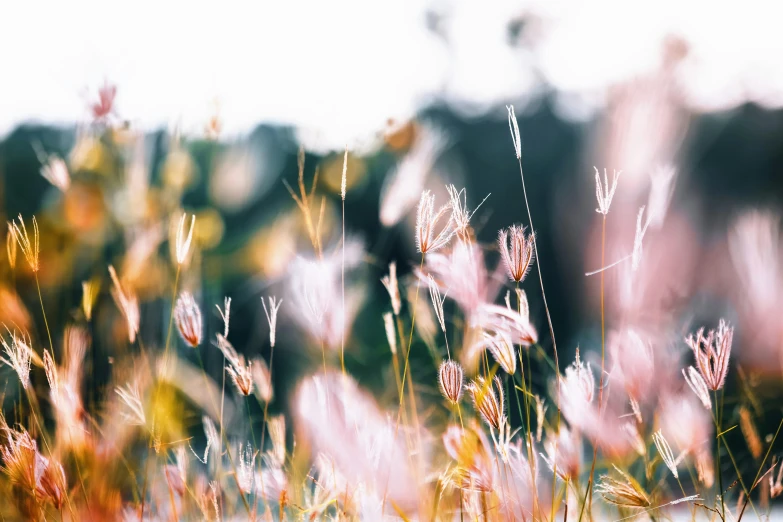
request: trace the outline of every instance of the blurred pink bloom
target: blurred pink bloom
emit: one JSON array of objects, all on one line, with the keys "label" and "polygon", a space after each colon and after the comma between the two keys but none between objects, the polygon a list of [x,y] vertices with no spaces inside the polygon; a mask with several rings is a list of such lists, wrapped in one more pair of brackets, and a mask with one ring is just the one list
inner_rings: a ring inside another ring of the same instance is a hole
[{"label": "blurred pink bloom", "polygon": [[557,474],[564,480],[578,477],[582,462],[583,455],[583,448],[582,439],[578,431],[572,430],[563,425],[555,436],[548,435],[544,447],[546,451],[546,455],[542,455],[549,468],[554,470],[555,462],[557,465]]},{"label": "blurred pink bloom", "polygon": [[98,91],[98,100],[90,104],[90,108],[92,115],[95,120],[105,120],[110,115],[114,113],[114,102],[116,95],[117,87],[106,82]]},{"label": "blurred pink bloom", "polygon": [[341,289],[342,253],[339,249],[326,254],[320,259],[296,258],[291,266],[289,279],[293,305],[287,309],[294,320],[316,340],[331,348],[339,347],[343,337],[343,329],[349,330],[364,298],[364,289],[357,283],[350,283],[348,270],[353,270],[361,263],[364,254],[361,242],[349,239],[346,241],[345,264],[346,272],[345,311],[340,298]]},{"label": "blurred pink bloom", "polygon": [[625,390],[631,400],[638,402],[644,401],[648,398],[655,373],[654,356],[650,341],[635,329],[626,328],[620,331],[615,331],[610,333],[607,341],[609,357],[612,367],[610,377],[618,382]]},{"label": "blurred pink bloom", "polygon": [[426,460],[426,448],[408,448],[405,442],[407,428],[403,426],[396,428],[394,420],[380,411],[374,400],[348,376],[335,372],[317,374],[305,379],[299,386],[295,402],[296,427],[301,436],[298,440],[306,441],[312,448],[315,454],[322,453],[334,462],[334,467],[345,479],[353,490],[361,485],[371,489],[387,499],[386,505],[389,509],[392,504],[404,512],[414,512],[419,504],[417,480],[420,470],[416,469],[418,459]]},{"label": "blurred pink bloom", "polygon": [[658,415],[659,426],[664,436],[681,452],[687,451],[697,454],[699,449],[705,447],[709,449],[710,439],[712,431],[712,421],[708,412],[697,402],[695,397],[689,394],[667,394],[662,397],[659,404]]}]

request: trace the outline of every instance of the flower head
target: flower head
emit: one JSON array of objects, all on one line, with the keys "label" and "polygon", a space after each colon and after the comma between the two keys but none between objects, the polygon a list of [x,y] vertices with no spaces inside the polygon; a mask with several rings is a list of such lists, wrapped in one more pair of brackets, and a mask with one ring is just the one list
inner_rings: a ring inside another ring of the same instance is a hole
[{"label": "flower head", "polygon": [[725,321],[721,319],[717,330],[710,330],[705,337],[704,328],[700,328],[695,336],[691,334],[685,341],[692,350],[696,360],[696,365],[709,390],[716,391],[723,387],[728,371],[730,354],[732,346],[733,330]]},{"label": "flower head", "polygon": [[463,371],[461,366],[456,362],[448,360],[442,363],[439,369],[439,375],[438,379],[440,389],[445,398],[453,404],[457,404],[460,400],[463,389]]},{"label": "flower head", "polygon": [[706,383],[698,371],[693,366],[689,366],[686,374],[686,369],[682,369],[683,376],[687,384],[702,403],[706,409],[711,410],[711,399],[709,393],[709,389]]},{"label": "flower head", "polygon": [[223,354],[229,364],[225,367],[237,389],[243,395],[248,396],[253,392],[254,377],[252,368],[253,362],[246,363],[244,356],[237,353],[229,341],[223,335],[217,334],[217,346]]},{"label": "flower head", "polygon": [[185,225],[187,213],[183,213],[180,219],[176,237],[176,257],[178,265],[182,265],[187,259],[190,248],[194,230],[196,218],[195,214],[191,216],[191,220],[189,229],[187,235],[185,233]]},{"label": "flower head", "polygon": [[616,191],[619,178],[622,171],[613,171],[611,186],[609,181],[606,169],[604,169],[604,177],[602,182],[599,171],[595,166],[596,195],[598,204],[597,212],[606,215],[608,214],[612,200]]},{"label": "flower head", "polygon": [[179,332],[183,340],[189,345],[194,348],[200,345],[202,338],[202,332],[203,328],[201,312],[193,296],[190,292],[185,291],[181,293],[177,301],[174,312],[175,321]]},{"label": "flower head", "polygon": [[268,297],[269,303],[269,307],[268,309],[262,297],[262,304],[270,329],[270,346],[274,348],[276,340],[276,330],[278,310],[282,304],[282,299],[278,301],[276,297]]},{"label": "flower head", "polygon": [[[31,241],[21,214],[18,215],[19,224],[12,220],[11,225],[14,230],[14,236],[33,273],[38,271],[40,267],[39,262],[39,254],[40,250],[39,241],[39,232],[37,222],[35,216],[32,217],[33,229],[33,240]],[[14,260],[16,256],[14,253]]]},{"label": "flower head", "polygon": [[602,476],[600,481],[596,486],[595,491],[601,494],[607,502],[619,506],[635,508],[645,508],[651,505],[650,499],[637,481],[615,466],[612,467],[621,475],[622,479],[616,479],[607,475]]},{"label": "flower head", "polygon": [[483,336],[486,347],[493,356],[496,362],[502,367],[504,371],[510,375],[515,373],[517,357],[511,337],[508,331],[500,330],[492,334],[483,331]]},{"label": "flower head", "polygon": [[677,466],[680,459],[675,459],[670,446],[668,442],[660,430],[653,434],[653,440],[664,463],[669,469],[675,478],[678,478]]},{"label": "flower head", "polygon": [[136,336],[139,330],[140,316],[138,300],[136,295],[124,288],[119,279],[113,266],[109,265],[109,270],[113,283],[112,294],[116,303],[126,320],[127,325],[129,342],[131,343],[135,342]]},{"label": "flower head", "polygon": [[385,275],[381,280],[389,295],[392,305],[392,309],[395,316],[398,316],[401,310],[401,301],[397,277],[396,263],[392,261],[389,265],[389,274]]},{"label": "flower head", "polygon": [[532,266],[534,253],[534,248],[533,233],[525,237],[525,228],[513,225],[507,229],[502,229],[499,233],[498,242],[502,259],[511,280],[518,282],[523,281]]},{"label": "flower head", "polygon": [[90,104],[89,107],[93,117],[97,121],[101,121],[107,119],[109,115],[114,112],[114,102],[117,91],[117,86],[105,82],[103,86],[98,91],[98,100]]},{"label": "flower head", "polygon": [[33,352],[30,346],[30,339],[21,334],[17,334],[15,330],[12,334],[9,330],[10,339],[2,338],[1,342],[7,357],[0,356],[0,362],[4,363],[14,369],[18,376],[22,385],[25,390],[30,386],[30,379],[29,377]]},{"label": "flower head", "polygon": [[479,412],[487,424],[494,429],[500,429],[502,421],[504,417],[504,393],[500,379],[497,377],[490,381],[479,375],[476,380],[470,383],[467,388],[470,391],[476,411]]},{"label": "flower head", "polygon": [[[435,202],[435,197],[428,189],[422,192],[417,212],[416,233],[416,241],[417,251],[424,254],[438,250],[445,246],[450,240],[456,231],[453,216],[450,212],[452,210],[451,203],[444,205],[436,213],[434,208]],[[441,229],[436,235],[435,230],[441,219],[448,215],[449,217],[447,223]]]},{"label": "flower head", "polygon": [[582,439],[578,432],[567,428],[563,425],[555,436],[548,434],[544,447],[546,451],[546,455],[541,454],[548,466],[560,476],[564,481],[578,476],[581,467],[582,459]]}]

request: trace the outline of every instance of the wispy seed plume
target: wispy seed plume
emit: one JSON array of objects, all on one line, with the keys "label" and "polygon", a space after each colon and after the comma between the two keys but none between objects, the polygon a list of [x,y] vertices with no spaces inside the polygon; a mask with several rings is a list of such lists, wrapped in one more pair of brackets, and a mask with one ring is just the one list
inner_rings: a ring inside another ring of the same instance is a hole
[{"label": "wispy seed plume", "polygon": [[604,169],[604,176],[602,181],[598,168],[594,167],[595,171],[596,195],[598,206],[596,212],[607,215],[609,211],[617,186],[618,181],[622,171],[613,171],[611,183],[607,174],[607,170]]},{"label": "wispy seed plume", "polygon": [[389,294],[393,311],[395,316],[399,316],[401,309],[401,301],[397,277],[396,261],[389,264],[389,273],[382,277],[381,281]]},{"label": "wispy seed plume", "polygon": [[269,307],[268,309],[262,297],[262,304],[270,329],[270,346],[274,348],[276,339],[276,330],[278,311],[282,303],[282,299],[278,301],[276,297],[268,297],[269,303]]},{"label": "wispy seed plume", "polygon": [[196,218],[195,214],[192,215],[189,229],[186,235],[185,232],[185,225],[187,213],[183,213],[180,219],[176,237],[176,254],[177,262],[180,266],[186,261],[190,248],[194,230]]}]

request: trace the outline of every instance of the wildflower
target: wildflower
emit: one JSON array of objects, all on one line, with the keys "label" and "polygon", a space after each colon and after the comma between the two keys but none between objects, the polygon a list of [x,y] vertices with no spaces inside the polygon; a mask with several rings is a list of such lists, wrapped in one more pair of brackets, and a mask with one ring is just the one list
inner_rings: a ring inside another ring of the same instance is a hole
[{"label": "wildflower", "polygon": [[286,430],[285,417],[281,415],[277,415],[268,419],[267,423],[273,450],[273,454],[278,462],[282,463],[285,462],[286,444]]},{"label": "wildflower", "polygon": [[491,335],[483,331],[483,337],[487,348],[490,352],[497,363],[501,366],[504,371],[510,375],[515,374],[517,356],[509,333],[505,331],[501,330]]},{"label": "wildflower", "polygon": [[185,222],[187,214],[184,212],[180,219],[176,237],[176,256],[177,262],[180,266],[186,261],[190,248],[194,230],[196,217],[193,213],[187,237],[185,237]]},{"label": "wildflower", "polygon": [[429,274],[428,279],[428,285],[431,299],[437,320],[444,334],[446,333],[445,320],[443,309],[443,305],[445,301],[445,297],[441,297],[440,290],[433,277]]},{"label": "wildflower", "polygon": [[717,330],[710,330],[705,338],[704,333],[704,328],[699,329],[695,337],[691,334],[685,341],[693,351],[696,361],[696,365],[708,388],[713,391],[721,389],[724,385],[729,366],[729,359],[732,345],[733,329],[725,321],[721,319]]},{"label": "wildflower", "polygon": [[601,481],[596,486],[595,491],[601,493],[605,500],[610,503],[619,506],[635,508],[645,508],[651,505],[650,499],[641,487],[638,482],[615,466],[613,465],[614,469],[621,475],[624,480],[618,480],[607,475],[601,476]]},{"label": "wildflower", "polygon": [[502,229],[499,233],[498,242],[502,259],[511,280],[518,282],[523,281],[532,266],[534,253],[533,234],[525,236],[525,227],[519,227],[513,225],[507,229]]},{"label": "wildflower", "polygon": [[[39,243],[39,232],[37,222],[35,216],[32,217],[33,229],[33,240],[31,241],[21,214],[18,215],[19,225],[14,221],[10,222],[14,230],[14,235],[23,254],[31,269],[34,273],[39,271],[39,254],[40,250]],[[14,260],[16,256],[14,253]]]},{"label": "wildflower", "polygon": [[273,390],[270,371],[263,359],[259,358],[255,358],[252,362],[252,378],[259,396],[266,403],[272,402],[273,394]]},{"label": "wildflower", "polygon": [[451,216],[446,224],[436,236],[435,233],[435,228],[440,220],[450,212],[451,208],[451,204],[449,203],[440,208],[436,213],[434,209],[435,197],[427,190],[422,192],[417,212],[416,231],[416,241],[417,251],[423,254],[426,254],[440,249],[448,243],[455,232],[455,225]]},{"label": "wildflower", "polygon": [[[224,307],[222,310],[219,305],[215,305],[223,321],[224,325],[224,331],[223,336],[227,338],[229,330],[230,313],[231,297],[224,297]],[[263,304],[263,298],[262,300],[262,306]]]},{"label": "wildflower", "polygon": [[508,121],[516,156],[518,160],[521,160],[521,141],[519,129],[517,120],[515,114],[513,105],[506,107],[508,114]]},{"label": "wildflower", "polygon": [[762,452],[762,445],[760,437],[751,417],[750,411],[745,405],[741,406],[739,411],[740,417],[740,427],[751,454],[754,459],[760,459]]},{"label": "wildflower", "polygon": [[174,314],[175,321],[179,332],[183,340],[189,345],[194,348],[200,345],[202,338],[202,318],[200,310],[193,296],[190,292],[185,291],[180,294],[175,307]]},{"label": "wildflower", "polygon": [[382,283],[386,289],[390,297],[393,312],[395,316],[399,316],[401,309],[401,301],[397,277],[396,263],[392,261],[389,265],[389,274],[384,276],[381,280]]},{"label": "wildflower", "polygon": [[29,377],[33,352],[30,346],[30,339],[24,337],[24,335],[17,335],[16,331],[13,332],[7,331],[10,336],[10,340],[3,337],[0,341],[7,357],[0,357],[0,361],[13,368],[17,374],[24,389],[27,390],[30,385],[30,381]]},{"label": "wildflower", "polygon": [[386,335],[390,348],[392,354],[395,355],[397,352],[397,335],[395,331],[393,315],[390,313],[385,313],[383,316],[385,331]]},{"label": "wildflower", "polygon": [[282,298],[279,302],[275,296],[267,298],[269,299],[269,309],[268,309],[262,297],[262,304],[270,329],[270,345],[272,348],[275,346],[276,336],[277,314],[279,309],[282,304]]},{"label": "wildflower", "polygon": [[461,366],[456,362],[449,360],[443,362],[439,369],[439,386],[444,397],[453,404],[459,403],[463,389],[463,371]]},{"label": "wildflower", "polygon": [[112,294],[117,305],[125,317],[127,325],[129,342],[134,343],[139,330],[140,316],[138,300],[135,294],[126,290],[121,283],[113,266],[109,265],[109,270],[113,283]]},{"label": "wildflower", "polygon": [[613,171],[613,175],[611,185],[610,185],[606,169],[604,169],[604,175],[603,184],[602,182],[599,171],[595,166],[596,195],[598,204],[597,212],[607,216],[617,187],[617,185],[621,172]]},{"label": "wildflower", "polygon": [[474,381],[467,387],[472,396],[475,409],[479,412],[489,426],[499,430],[504,410],[504,393],[500,379],[496,377],[491,381],[487,381],[483,376],[479,376],[476,381]]},{"label": "wildflower", "polygon": [[709,390],[705,381],[696,369],[692,366],[687,368],[687,375],[685,369],[681,370],[687,384],[702,403],[706,409],[711,410],[711,399],[709,394]]},{"label": "wildflower", "polygon": [[48,158],[45,165],[41,169],[41,175],[54,186],[64,192],[69,188],[71,180],[67,165],[64,160],[56,155],[52,154]]},{"label": "wildflower", "polygon": [[675,460],[675,459],[670,446],[668,442],[659,429],[653,435],[653,440],[660,455],[664,463],[669,469],[674,477],[678,478],[677,466],[680,459]]},{"label": "wildflower", "polygon": [[8,222],[8,229],[6,238],[6,242],[7,258],[11,269],[15,268],[17,256],[17,241],[15,229],[13,222]]},{"label": "wildflower", "polygon": [[122,414],[125,419],[130,423],[136,425],[146,425],[146,417],[139,389],[137,384],[126,384],[125,386],[115,388],[115,392],[126,406],[129,411]]},{"label": "wildflower", "polygon": [[582,439],[578,432],[569,429],[563,424],[556,435],[552,436],[551,433],[547,435],[547,439],[544,445],[546,455],[541,455],[551,470],[552,468],[562,480],[578,477],[582,462]]}]

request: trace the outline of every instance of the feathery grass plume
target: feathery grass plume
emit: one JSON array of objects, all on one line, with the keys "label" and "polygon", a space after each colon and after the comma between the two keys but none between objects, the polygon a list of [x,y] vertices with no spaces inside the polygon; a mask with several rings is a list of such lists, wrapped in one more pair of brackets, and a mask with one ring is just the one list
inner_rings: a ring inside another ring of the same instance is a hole
[{"label": "feathery grass plume", "polygon": [[[783,493],[783,461],[776,463],[774,460],[769,472],[770,473],[768,481],[769,481],[770,494],[771,498],[775,498],[779,496]],[[779,464],[777,475],[774,474],[775,464]]]},{"label": "feathery grass plume", "polygon": [[563,424],[557,434],[548,433],[544,447],[547,455],[540,454],[549,468],[554,471],[556,469],[557,474],[561,479],[566,480],[577,478],[581,469],[582,461],[583,447],[582,438],[576,430],[570,430]]},{"label": "feathery grass plume", "polygon": [[534,253],[532,232],[529,236],[525,236],[525,227],[513,225],[508,228],[499,230],[498,243],[502,259],[511,280],[516,282],[520,282],[524,280],[532,266]]},{"label": "feathery grass plume", "polygon": [[345,201],[346,196],[347,182],[347,168],[348,152],[348,148],[346,144],[344,155],[344,159],[341,178],[341,187],[340,192],[342,201]]},{"label": "feathery grass plume", "polygon": [[175,322],[178,330],[183,340],[191,347],[196,348],[201,344],[203,328],[201,312],[191,292],[183,291],[178,298],[174,311]]},{"label": "feathery grass plume", "polygon": [[9,338],[4,335],[0,341],[5,351],[6,357],[0,356],[0,362],[4,363],[12,368],[17,374],[22,385],[26,391],[30,385],[30,378],[31,362],[34,354],[30,346],[31,340],[23,334],[19,334],[15,331],[11,332],[6,326],[6,332]]},{"label": "feathery grass plume", "polygon": [[761,440],[752,418],[750,411],[745,405],[742,405],[739,410],[740,420],[740,427],[750,452],[754,459],[758,459],[761,457],[763,449]]},{"label": "feathery grass plume", "polygon": [[218,456],[221,452],[220,436],[214,423],[206,414],[202,418],[202,422],[203,428],[207,442],[204,453],[203,458],[199,457],[193,450],[191,446],[191,453],[203,464],[207,464],[210,450],[213,449]]},{"label": "feathery grass plume", "polygon": [[255,467],[255,462],[258,452],[254,452],[252,446],[248,443],[244,445],[240,442],[239,447],[236,474],[237,485],[242,492],[246,494],[254,493],[256,485],[255,480],[256,476]]},{"label": "feathery grass plume", "polygon": [[[224,331],[223,336],[226,337],[228,336],[229,328],[230,317],[230,313],[231,297],[224,297],[224,307],[222,310],[219,305],[215,305],[224,324]],[[263,298],[262,300],[262,306],[263,304]]]},{"label": "feathery grass plume", "polygon": [[446,360],[440,366],[438,380],[441,392],[448,401],[456,405],[460,400],[462,395],[464,382],[463,370],[459,363],[450,360]]},{"label": "feathery grass plume", "polygon": [[63,192],[67,191],[70,185],[71,179],[66,162],[54,153],[45,158],[45,162],[40,170],[41,176]]},{"label": "feathery grass plume", "polygon": [[7,222],[8,228],[6,238],[6,246],[8,263],[12,270],[15,269],[16,262],[17,258],[17,249],[18,245],[16,235],[16,230],[12,222]]},{"label": "feathery grass plume", "polygon": [[662,165],[653,170],[650,175],[651,181],[647,207],[649,212],[650,225],[655,229],[659,229],[662,225],[666,215],[673,192],[673,185],[677,172],[673,165]]},{"label": "feathery grass plume", "polygon": [[267,365],[263,359],[259,358],[254,358],[252,362],[252,378],[259,396],[265,403],[270,403],[273,398],[273,390],[271,378],[271,373]]},{"label": "feathery grass plume", "polygon": [[637,481],[614,465],[613,468],[621,475],[623,480],[619,480],[606,475],[602,476],[600,481],[596,486],[595,491],[601,494],[608,503],[620,506],[634,508],[646,508],[651,506],[651,502],[648,496]]},{"label": "feathery grass plume", "polygon": [[36,494],[52,503],[55,509],[61,510],[66,503],[68,492],[68,487],[67,480],[63,466],[60,463],[49,458],[45,457],[38,455],[43,461],[43,471],[40,475],[38,485],[36,489]]},{"label": "feathery grass plume", "polygon": [[465,188],[458,190],[452,183],[446,187],[449,194],[450,202],[449,204],[452,210],[451,221],[454,225],[454,233],[459,235],[464,240],[470,240],[468,233],[470,225],[470,221],[472,217],[478,209],[486,200],[489,196],[489,193],[473,211],[468,210],[467,203],[467,197]]},{"label": "feathery grass plume", "polygon": [[57,368],[51,355],[48,350],[44,350],[44,356],[43,358],[45,374],[51,391],[52,402],[56,407],[58,395],[56,392],[59,388],[59,377]]},{"label": "feathery grass plume", "polygon": [[537,342],[537,332],[531,323],[520,313],[505,306],[484,303],[478,306],[470,320],[471,325],[493,335],[499,332],[507,334],[512,344],[528,347]]},{"label": "feathery grass plume", "polygon": [[693,366],[689,366],[686,374],[686,369],[682,370],[683,377],[690,388],[699,399],[707,410],[711,410],[712,405],[708,387],[701,375]]},{"label": "feathery grass plume", "polygon": [[39,254],[40,250],[39,241],[39,232],[37,222],[35,216],[32,217],[33,229],[33,240],[31,241],[21,214],[18,215],[19,224],[12,220],[11,224],[14,230],[14,235],[23,254],[33,273],[38,272],[40,267],[39,262]]},{"label": "feathery grass plume", "polygon": [[115,392],[120,398],[128,410],[122,413],[123,418],[129,423],[135,425],[146,425],[146,417],[144,409],[144,405],[141,396],[137,383],[129,384],[124,386],[115,388]]},{"label": "feathery grass plume", "polygon": [[633,449],[640,457],[645,457],[647,453],[646,445],[639,432],[639,430],[636,424],[632,422],[626,422],[620,428]]},{"label": "feathery grass plume", "polygon": [[217,346],[227,360],[229,364],[226,369],[235,386],[240,393],[245,396],[249,396],[253,390],[254,379],[252,367],[253,367],[253,362],[246,363],[244,356],[238,353],[227,339],[218,333],[217,338]]},{"label": "feathery grass plume", "polygon": [[135,294],[125,289],[121,283],[113,266],[110,264],[108,269],[113,283],[112,295],[118,307],[121,311],[127,323],[128,337],[130,344],[134,343],[139,330],[140,320],[140,314],[138,300]]},{"label": "feathery grass plume", "polygon": [[586,366],[580,358],[579,349],[577,346],[575,361],[566,368],[564,376],[558,377],[561,401],[561,411],[571,424],[583,427],[590,406],[593,400],[595,389],[595,381],[589,361]]},{"label": "feathery grass plume", "polygon": [[504,371],[510,375],[514,374],[516,369],[517,355],[514,349],[514,345],[508,332],[501,330],[497,330],[493,335],[486,332],[482,332],[483,339],[486,347],[490,352],[495,360],[501,367]]},{"label": "feathery grass plume", "polygon": [[196,218],[195,214],[192,215],[189,229],[187,235],[185,233],[185,225],[187,213],[183,213],[179,222],[176,237],[176,257],[178,265],[183,265],[187,259],[189,253],[195,225]]},{"label": "feathery grass plume", "polygon": [[733,327],[729,327],[725,321],[721,319],[717,330],[710,330],[705,337],[703,327],[698,330],[695,337],[692,333],[684,342],[692,349],[696,361],[696,365],[708,388],[713,391],[717,391],[723,387],[729,368],[729,361],[733,336]]},{"label": "feathery grass plume", "polygon": [[674,455],[668,442],[660,430],[653,433],[653,440],[660,455],[664,463],[669,469],[674,477],[678,478],[677,466],[680,459],[675,459]]},{"label": "feathery grass plume", "polygon": [[388,312],[383,314],[384,326],[385,332],[390,349],[391,352],[394,356],[397,352],[397,335],[395,330],[394,319],[392,313]]},{"label": "feathery grass plume", "polygon": [[541,398],[538,394],[534,394],[534,398],[536,405],[536,442],[541,442],[545,420],[545,416],[548,406],[545,406],[545,400]]},{"label": "feathery grass plume", "polygon": [[[416,231],[416,246],[419,253],[425,254],[439,250],[449,243],[456,231],[452,210],[451,203],[447,203],[436,212],[434,208],[435,202],[435,197],[428,189],[422,192],[417,212]],[[443,217],[448,215],[448,221],[436,235],[435,228]]]},{"label": "feathery grass plume", "polygon": [[432,276],[428,274],[428,286],[431,299],[437,320],[444,334],[446,333],[445,318],[443,309],[443,305],[446,298],[441,296],[440,289]]},{"label": "feathery grass plume", "polygon": [[611,185],[605,168],[604,171],[604,177],[602,182],[598,168],[594,167],[595,172],[596,192],[598,207],[595,211],[604,215],[604,216],[608,214],[617,186],[622,171],[613,171]]},{"label": "feathery grass plume", "polygon": [[521,142],[520,133],[513,105],[509,105],[511,106],[506,106],[508,114],[508,121],[516,156],[518,160],[521,160]]},{"label": "feathery grass plume", "polygon": [[284,463],[285,461],[286,445],[286,428],[285,417],[282,415],[278,415],[269,418],[267,422],[271,441],[272,443],[272,451],[277,462]]},{"label": "feathery grass plume", "polygon": [[396,262],[392,261],[389,265],[389,274],[382,277],[381,281],[389,294],[393,311],[395,316],[399,316],[401,309],[401,301],[397,277]]},{"label": "feathery grass plume", "polygon": [[87,321],[91,321],[92,317],[93,308],[98,296],[100,289],[100,280],[96,278],[88,281],[82,281],[82,309]]},{"label": "feathery grass plume", "polygon": [[500,429],[502,417],[504,416],[504,393],[501,381],[496,375],[490,382],[484,376],[478,376],[476,380],[470,383],[467,388],[471,394],[476,411],[478,411],[489,426],[495,429]]},{"label": "feathery grass plume", "polygon": [[261,299],[263,308],[270,328],[270,332],[269,336],[270,342],[270,346],[274,348],[276,340],[276,334],[277,318],[279,309],[283,301],[281,298],[278,302],[276,297],[273,296],[268,298],[269,302],[269,309],[266,305],[263,298]]}]

